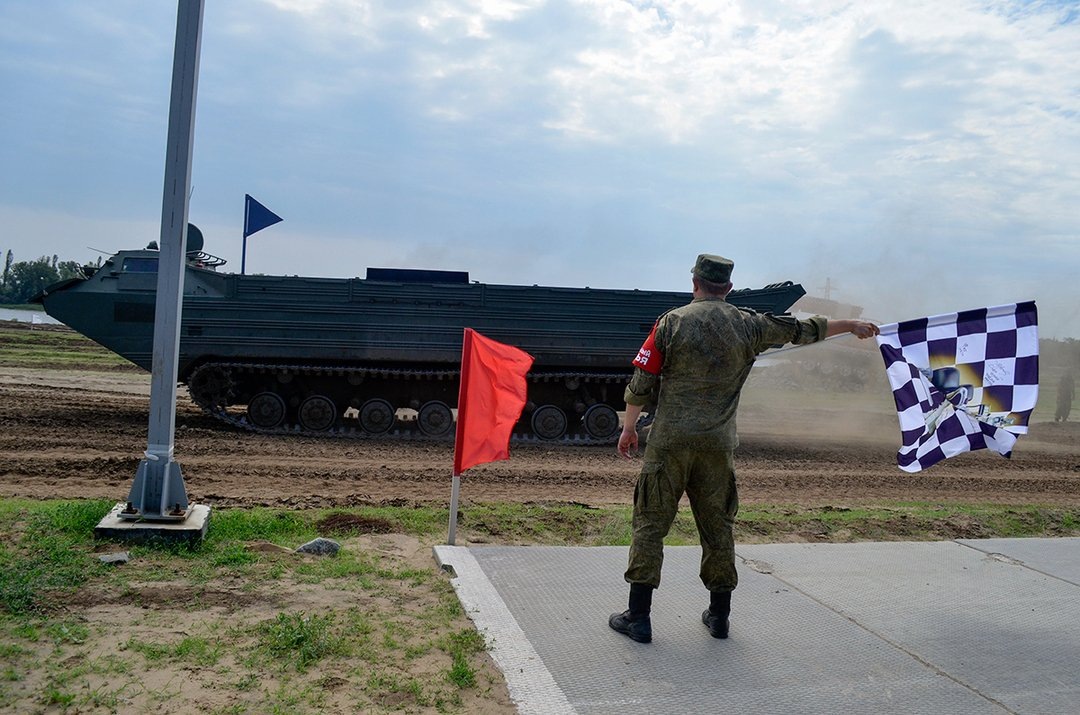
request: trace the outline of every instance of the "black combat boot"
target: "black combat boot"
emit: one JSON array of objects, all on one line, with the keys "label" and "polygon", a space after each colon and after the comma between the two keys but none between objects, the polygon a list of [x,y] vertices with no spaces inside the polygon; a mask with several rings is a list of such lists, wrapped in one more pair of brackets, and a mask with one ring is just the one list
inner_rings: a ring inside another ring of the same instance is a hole
[{"label": "black combat boot", "polygon": [[609,619],[609,626],[616,631],[625,635],[637,642],[646,643],[651,642],[652,635],[650,614],[653,590],[652,586],[647,584],[631,583],[628,608],[625,612],[612,614]]},{"label": "black combat boot", "polygon": [[703,612],[702,621],[708,628],[711,635],[715,638],[724,639],[728,638],[731,591],[711,591],[710,607]]}]

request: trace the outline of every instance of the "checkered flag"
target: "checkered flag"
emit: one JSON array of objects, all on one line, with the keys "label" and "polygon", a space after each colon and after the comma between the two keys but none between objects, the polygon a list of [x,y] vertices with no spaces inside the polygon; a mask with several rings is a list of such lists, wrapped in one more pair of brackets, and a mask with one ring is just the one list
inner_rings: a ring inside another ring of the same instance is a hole
[{"label": "checkered flag", "polygon": [[896,460],[902,470],[914,473],[959,453],[987,448],[1009,457],[1018,435],[1027,433],[1029,416],[1036,403],[1038,391],[1038,350],[1037,311],[1034,301],[947,314],[881,326],[877,342],[885,362],[898,414],[903,441]]}]

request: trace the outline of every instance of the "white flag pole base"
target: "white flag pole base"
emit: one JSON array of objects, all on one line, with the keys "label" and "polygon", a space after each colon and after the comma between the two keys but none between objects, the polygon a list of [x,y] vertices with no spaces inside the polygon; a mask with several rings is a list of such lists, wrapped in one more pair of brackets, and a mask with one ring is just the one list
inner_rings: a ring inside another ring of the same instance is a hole
[{"label": "white flag pole base", "polygon": [[450,505],[448,539],[447,541],[448,545],[455,545],[458,505],[460,486],[460,475],[454,474],[452,478],[452,487]]}]

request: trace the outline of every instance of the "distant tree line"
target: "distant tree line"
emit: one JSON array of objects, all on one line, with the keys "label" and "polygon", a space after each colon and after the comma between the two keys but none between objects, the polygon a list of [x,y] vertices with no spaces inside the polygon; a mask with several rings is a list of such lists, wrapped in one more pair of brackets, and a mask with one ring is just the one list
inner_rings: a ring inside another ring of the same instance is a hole
[{"label": "distant tree line", "polygon": [[[0,274],[0,304],[24,304],[48,286],[58,281],[83,275],[81,264],[76,261],[60,261],[57,255],[40,257],[35,260],[15,262],[13,251],[9,249],[5,255],[2,274]],[[100,266],[102,259],[98,258],[96,266]]]}]

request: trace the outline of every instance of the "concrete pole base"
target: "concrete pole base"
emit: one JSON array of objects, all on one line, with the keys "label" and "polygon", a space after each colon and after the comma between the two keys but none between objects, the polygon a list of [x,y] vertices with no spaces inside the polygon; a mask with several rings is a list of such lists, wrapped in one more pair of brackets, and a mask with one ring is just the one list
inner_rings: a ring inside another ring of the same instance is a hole
[{"label": "concrete pole base", "polygon": [[204,538],[208,529],[211,509],[209,505],[193,504],[189,505],[187,518],[179,522],[175,521],[161,522],[125,519],[120,516],[125,507],[125,503],[118,503],[99,523],[94,530],[94,537],[133,543],[196,543]]}]

